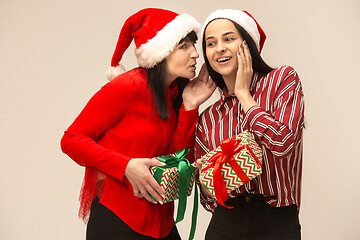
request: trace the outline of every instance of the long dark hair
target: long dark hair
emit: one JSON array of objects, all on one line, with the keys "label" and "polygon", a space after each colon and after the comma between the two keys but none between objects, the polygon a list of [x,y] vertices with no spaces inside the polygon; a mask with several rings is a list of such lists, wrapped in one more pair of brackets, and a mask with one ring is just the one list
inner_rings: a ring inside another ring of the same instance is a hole
[{"label": "long dark hair", "polygon": [[[229,19],[226,19],[232,22],[238,31],[241,36],[246,42],[248,45],[252,59],[252,63],[253,71],[256,72],[263,73],[267,74],[273,70],[262,58],[258,50],[254,41],[250,35],[244,30],[245,29],[235,22]],[[216,72],[211,66],[206,56],[206,55],[205,29],[204,32],[202,43],[202,47],[205,63],[210,76],[219,88],[222,89],[226,86],[224,81],[222,75]]]},{"label": "long dark hair", "polygon": [[[154,110],[156,107],[161,118],[165,121],[169,118],[169,109],[167,103],[165,89],[164,90],[166,67],[166,58],[152,68],[148,70],[148,83],[153,93],[155,100]],[[177,114],[178,114],[180,108],[182,104],[183,99],[182,98],[182,93],[189,80],[184,78],[179,77],[175,80],[178,87],[178,93],[177,97],[173,100],[173,105]],[[191,41],[192,43],[196,42],[198,38],[195,32],[193,31],[188,34],[181,40],[177,43],[180,44],[185,41]]]}]

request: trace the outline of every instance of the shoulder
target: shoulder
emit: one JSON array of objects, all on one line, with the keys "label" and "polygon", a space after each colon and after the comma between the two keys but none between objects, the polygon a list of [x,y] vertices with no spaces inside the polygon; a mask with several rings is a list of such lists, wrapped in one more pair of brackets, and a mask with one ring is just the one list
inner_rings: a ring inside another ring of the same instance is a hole
[{"label": "shoulder", "polygon": [[134,91],[139,90],[142,88],[146,87],[147,83],[147,80],[146,69],[137,68],[136,69],[130,70],[118,76],[112,80],[108,83],[104,85],[104,87],[109,88],[116,90],[127,91]]},{"label": "shoulder", "polygon": [[284,78],[289,75],[297,74],[295,70],[292,66],[287,65],[283,65],[283,66],[278,67],[274,69],[270,72],[267,74],[265,74],[265,77],[272,77],[276,76],[282,78],[280,77]]},{"label": "shoulder", "polygon": [[292,66],[284,65],[275,69],[268,74],[268,79],[272,79],[272,82],[275,83],[273,89],[280,95],[282,95],[286,93],[293,92],[293,91],[302,92],[302,85],[298,74]]},{"label": "shoulder", "polygon": [[283,65],[283,66],[278,67],[266,74],[259,74],[259,78],[260,78],[259,84],[271,85],[271,89],[277,90],[280,88],[282,88],[287,85],[289,84],[293,85],[294,83],[295,85],[300,84],[300,80],[298,74],[292,66],[287,65]]},{"label": "shoulder", "polygon": [[291,77],[294,78],[299,79],[298,75],[294,68],[291,66],[287,65],[283,65],[283,66],[278,67],[273,70],[273,71],[270,72],[265,76],[269,77],[278,78],[279,80],[284,79]]},{"label": "shoulder", "polygon": [[118,76],[109,82],[102,86],[100,90],[93,96],[98,99],[102,99],[106,101],[112,102],[119,101],[124,101],[127,99],[133,99],[137,96],[142,96],[146,90],[147,82],[146,74],[143,70],[139,69],[135,69],[124,73]]}]

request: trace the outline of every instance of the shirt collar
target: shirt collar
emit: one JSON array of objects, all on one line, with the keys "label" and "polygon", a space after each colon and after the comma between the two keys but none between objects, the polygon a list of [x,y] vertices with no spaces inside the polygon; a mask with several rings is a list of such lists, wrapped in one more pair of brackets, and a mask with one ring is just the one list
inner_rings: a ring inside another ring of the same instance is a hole
[{"label": "shirt collar", "polygon": [[171,99],[175,99],[178,94],[178,87],[175,79],[171,84],[169,88],[167,90],[168,94],[169,94]]},{"label": "shirt collar", "polygon": [[226,86],[221,90],[220,95],[220,101],[219,99],[220,104],[216,107],[217,110],[225,104],[227,100],[231,99],[236,98],[235,94],[233,93],[231,94],[227,92],[227,88]]}]

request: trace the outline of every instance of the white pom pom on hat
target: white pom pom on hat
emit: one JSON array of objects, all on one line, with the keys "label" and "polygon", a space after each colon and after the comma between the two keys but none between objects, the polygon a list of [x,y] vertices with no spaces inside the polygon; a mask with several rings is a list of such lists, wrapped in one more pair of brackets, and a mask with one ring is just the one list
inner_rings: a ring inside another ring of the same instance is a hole
[{"label": "white pom pom on hat", "polygon": [[126,72],[126,71],[123,65],[119,63],[118,66],[114,67],[110,66],[106,72],[105,74],[108,80],[110,81],[114,79],[116,77],[122,74],[122,73]]},{"label": "white pom pom on hat", "polygon": [[233,21],[240,25],[251,37],[254,41],[260,54],[263,47],[266,37],[265,33],[261,27],[252,15],[246,11],[237,10],[231,9],[219,9],[209,15],[205,21],[202,28],[201,35],[203,37],[205,29],[210,22],[216,19],[228,19]]},{"label": "white pom pom on hat", "polygon": [[111,66],[106,74],[109,80],[111,80],[126,70],[119,64],[119,63],[124,53],[132,41],[133,39],[136,47],[135,52],[139,66],[145,68],[152,68],[168,56],[182,38],[192,31],[196,31],[197,35],[200,31],[201,25],[196,19],[186,13],[180,14],[167,10],[156,8],[147,8],[139,11],[128,18],[121,29],[117,44],[111,60]]}]

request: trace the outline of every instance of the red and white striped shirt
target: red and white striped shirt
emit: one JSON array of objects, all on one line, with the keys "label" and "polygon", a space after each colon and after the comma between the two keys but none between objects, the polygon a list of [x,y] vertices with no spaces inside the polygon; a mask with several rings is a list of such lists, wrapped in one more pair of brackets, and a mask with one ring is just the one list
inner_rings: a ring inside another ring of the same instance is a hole
[{"label": "red and white striped shirt", "polygon": [[[226,91],[222,91],[220,99],[208,108],[200,115],[197,127],[195,150],[196,160],[219,145],[223,139],[232,138],[246,129],[253,135],[263,152],[263,171],[261,175],[230,193],[231,197],[235,197],[247,191],[256,194],[263,194],[268,203],[275,207],[280,207],[295,204],[300,207],[302,169],[302,142],[304,115],[303,93],[301,83],[297,74],[291,66],[282,66],[266,74],[254,73],[250,91],[258,106],[251,107],[246,114],[241,109],[239,101],[235,95],[230,95]],[[202,195],[200,200],[206,210],[213,212],[217,205],[216,199],[206,198]]]}]

